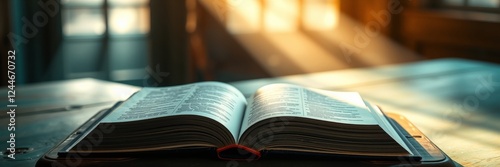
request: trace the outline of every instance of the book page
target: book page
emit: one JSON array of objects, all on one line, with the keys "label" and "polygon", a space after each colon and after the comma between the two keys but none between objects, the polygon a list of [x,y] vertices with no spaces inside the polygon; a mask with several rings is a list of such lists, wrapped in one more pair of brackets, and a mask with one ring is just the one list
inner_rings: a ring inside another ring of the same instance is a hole
[{"label": "book page", "polygon": [[240,135],[249,127],[255,123],[268,118],[285,116],[302,117],[346,124],[377,125],[378,123],[373,116],[358,93],[354,92],[337,92],[306,88],[298,86],[286,84],[272,84],[259,89],[249,100],[243,121]]},{"label": "book page", "polygon": [[414,155],[415,155],[401,137],[396,131],[387,118],[378,107],[371,104],[367,102],[365,102],[368,107],[371,111],[371,112],[374,116],[374,118],[378,121],[381,128],[387,133],[398,143],[406,150],[410,153]]},{"label": "book page", "polygon": [[236,139],[238,134],[241,121],[246,103],[244,96],[235,88],[227,84],[216,82],[204,82],[178,86],[155,88],[144,88],[135,94],[104,118],[101,122],[109,123],[118,122],[124,122],[142,120],[169,116],[178,115],[195,115],[207,117],[215,120],[226,126]]}]

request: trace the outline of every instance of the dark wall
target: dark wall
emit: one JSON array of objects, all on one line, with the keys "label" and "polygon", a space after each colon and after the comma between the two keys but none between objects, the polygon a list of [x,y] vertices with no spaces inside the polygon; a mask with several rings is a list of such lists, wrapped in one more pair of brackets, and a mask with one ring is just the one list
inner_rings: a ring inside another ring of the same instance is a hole
[{"label": "dark wall", "polygon": [[[9,32],[2,32],[2,35],[6,35],[7,45],[15,49],[16,53],[16,80],[17,84],[31,83],[45,80],[49,66],[62,40],[62,33],[60,5],[59,0],[25,0],[23,1],[12,0],[8,1],[2,1],[2,7],[9,10],[2,10],[3,14],[7,15],[10,28]],[[7,22],[3,20],[2,22]]]},{"label": "dark wall", "polygon": [[186,8],[184,0],[174,0],[176,1],[168,0],[151,0],[150,3],[151,19],[150,42],[151,55],[149,61],[149,65],[154,71],[157,78],[156,80],[152,81],[154,86],[176,85],[188,82],[188,59],[187,55],[188,47],[187,34],[185,26],[186,24]]},{"label": "dark wall", "polygon": [[[7,51],[11,49],[8,41],[7,34],[10,30],[10,26],[8,14],[9,12],[9,7],[8,9],[9,4],[8,1],[1,0],[3,1],[0,1],[0,48],[0,54],[2,55],[0,61],[0,71],[2,74],[6,74],[7,68]],[[6,85],[7,83],[7,78],[5,77],[0,77],[0,85]]]}]

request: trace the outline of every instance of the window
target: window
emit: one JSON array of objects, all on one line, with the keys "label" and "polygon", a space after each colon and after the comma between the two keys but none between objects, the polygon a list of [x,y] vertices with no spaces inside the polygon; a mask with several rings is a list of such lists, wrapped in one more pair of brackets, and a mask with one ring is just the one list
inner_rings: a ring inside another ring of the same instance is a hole
[{"label": "window", "polygon": [[465,10],[476,11],[489,12],[493,12],[500,13],[500,0],[443,0],[441,4],[444,8],[448,8]]},{"label": "window", "polygon": [[110,35],[136,35],[147,34],[149,31],[149,13],[148,0],[62,0],[63,8],[63,32],[65,36],[73,37],[76,36],[99,36],[106,35],[106,31],[108,31]]},{"label": "window", "polygon": [[[227,3],[219,2],[217,3],[213,2],[217,10],[228,11],[221,14],[228,14],[224,16],[226,20],[226,25],[231,33],[252,33],[261,31],[266,32],[291,32],[298,31],[301,27],[307,30],[333,30],[336,26],[339,13],[339,0],[307,0],[305,1],[295,0],[226,0]],[[227,5],[224,7],[218,7],[218,6]],[[217,9],[219,8],[227,8],[225,9]]]},{"label": "window", "polygon": [[142,85],[142,80],[146,74],[147,59],[149,54],[147,38],[150,30],[150,23],[149,0],[61,0],[62,8],[62,28],[64,36],[64,40],[61,53],[64,63],[64,78],[68,79],[88,77],[120,82],[129,84]]}]

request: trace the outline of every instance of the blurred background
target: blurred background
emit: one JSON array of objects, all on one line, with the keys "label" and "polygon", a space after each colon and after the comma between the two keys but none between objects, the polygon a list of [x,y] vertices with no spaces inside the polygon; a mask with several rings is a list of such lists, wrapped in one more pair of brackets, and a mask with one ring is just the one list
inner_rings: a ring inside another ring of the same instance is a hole
[{"label": "blurred background", "polygon": [[[369,67],[447,57],[455,57],[500,63],[500,0],[289,0],[100,0],[0,0],[0,19],[1,53],[0,68],[5,74],[7,69],[7,51],[16,50],[16,84],[21,85],[46,81],[63,80],[89,77],[140,86],[162,86],[209,80],[228,82],[242,80],[363,67]],[[7,77],[1,77],[1,84],[7,85]]]}]

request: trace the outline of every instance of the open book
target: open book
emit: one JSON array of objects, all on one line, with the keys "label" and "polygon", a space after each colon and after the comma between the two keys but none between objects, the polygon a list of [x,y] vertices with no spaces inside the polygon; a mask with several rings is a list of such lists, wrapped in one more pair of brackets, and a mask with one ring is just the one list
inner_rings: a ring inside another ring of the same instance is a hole
[{"label": "open book", "polygon": [[259,88],[252,96],[247,99],[235,88],[227,84],[216,82],[202,82],[178,86],[154,88],[144,88],[136,93],[120,105],[112,110],[72,144],[66,148],[66,153],[93,154],[99,154],[136,153],[154,151],[190,150],[200,148],[213,148],[221,159],[236,159],[240,158],[238,154],[257,158],[261,156],[263,152],[287,152],[311,154],[356,156],[363,157],[411,157],[415,155],[406,142],[379,109],[365,101],[355,92],[337,92],[321,90],[286,84],[272,84]]}]

